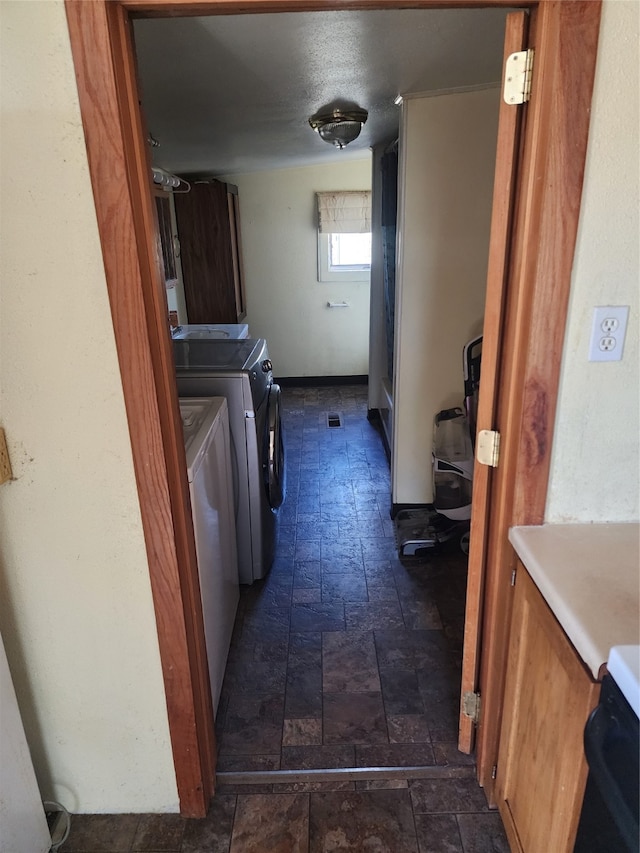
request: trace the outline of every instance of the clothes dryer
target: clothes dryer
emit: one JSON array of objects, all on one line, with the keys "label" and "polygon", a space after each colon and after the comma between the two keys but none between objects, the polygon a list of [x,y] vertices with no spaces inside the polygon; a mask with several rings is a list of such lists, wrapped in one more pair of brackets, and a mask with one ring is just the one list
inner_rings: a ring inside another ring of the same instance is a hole
[{"label": "clothes dryer", "polygon": [[223,396],[227,399],[230,426],[239,573],[240,583],[249,584],[266,576],[273,562],[277,537],[278,509],[284,500],[285,486],[284,446],[280,412],[281,389],[274,381],[267,345],[265,339],[225,340],[209,340],[196,339],[173,341],[179,397]]}]

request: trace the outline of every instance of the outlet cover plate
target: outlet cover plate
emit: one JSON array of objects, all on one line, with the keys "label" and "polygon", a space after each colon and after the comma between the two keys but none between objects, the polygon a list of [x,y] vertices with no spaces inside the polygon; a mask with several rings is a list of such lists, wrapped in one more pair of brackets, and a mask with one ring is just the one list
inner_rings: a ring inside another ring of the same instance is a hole
[{"label": "outlet cover plate", "polygon": [[620,361],[623,355],[624,343],[629,312],[629,306],[598,306],[594,308],[589,351],[589,361],[605,362],[612,361]]}]

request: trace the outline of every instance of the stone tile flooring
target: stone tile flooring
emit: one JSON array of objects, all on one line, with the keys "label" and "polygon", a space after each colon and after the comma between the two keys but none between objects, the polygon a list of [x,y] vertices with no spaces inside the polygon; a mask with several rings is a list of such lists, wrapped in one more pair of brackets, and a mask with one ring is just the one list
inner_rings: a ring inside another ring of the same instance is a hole
[{"label": "stone tile flooring", "polygon": [[185,820],[176,815],[78,815],[73,817],[70,837],[62,847],[63,853],[331,853],[336,850],[357,853],[510,853],[498,813],[488,811],[473,776],[463,779],[409,782],[409,787],[364,791],[335,791],[271,793],[217,794],[205,819]]},{"label": "stone tile flooring", "polygon": [[[288,466],[287,497],[283,507],[277,558],[268,579],[243,589],[217,720],[220,771],[286,770],[423,765],[434,770],[435,778],[236,785],[220,783],[207,818],[189,822],[176,815],[76,815],[62,853],[329,853],[336,850],[369,853],[509,853],[499,814],[488,810],[484,795],[476,783],[472,758],[458,753],[456,744],[466,567],[466,559],[455,541],[419,560],[398,560],[390,509],[389,469],[379,435],[367,419],[367,397],[364,385],[314,388],[285,388],[283,394]],[[327,427],[327,414],[340,413],[341,428]]]},{"label": "stone tile flooring", "polygon": [[[243,589],[218,712],[219,770],[235,771],[467,763],[454,746],[457,738],[466,559],[456,540],[423,559],[399,560],[390,513],[390,471],[379,433],[368,420],[366,386],[284,388],[283,413],[287,459],[287,496],[282,509],[276,560],[267,579]],[[342,427],[328,427],[328,414],[340,414]]]}]

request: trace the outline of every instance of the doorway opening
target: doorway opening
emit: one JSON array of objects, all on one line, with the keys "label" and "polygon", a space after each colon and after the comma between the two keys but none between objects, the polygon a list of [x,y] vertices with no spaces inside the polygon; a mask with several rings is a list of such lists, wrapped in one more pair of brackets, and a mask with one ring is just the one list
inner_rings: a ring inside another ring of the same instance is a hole
[{"label": "doorway opening", "polygon": [[[165,311],[154,241],[154,215],[148,191],[148,161],[139,116],[130,37],[130,14],[139,11],[140,0],[107,3],[67,3],[67,13],[130,432],[166,688],[173,753],[182,812],[191,816],[203,815],[213,783],[202,625],[197,612],[197,578],[189,513],[180,424]],[[509,178],[516,201],[514,233],[510,235],[512,261],[504,273],[509,333],[500,354],[501,392],[509,404],[497,413],[497,422],[506,424],[486,549],[491,558],[484,581],[484,551],[480,568],[480,599],[484,600],[482,666],[484,711],[479,728],[483,757],[478,776],[491,796],[491,768],[496,758],[510,610],[508,526],[535,523],[543,521],[560,366],[559,359],[549,359],[549,352],[560,353],[564,334],[587,139],[600,10],[600,4],[532,4],[538,61],[534,69],[532,105],[523,143],[514,160],[521,168]],[[189,11],[189,3],[156,1],[145,9],[166,14]],[[251,10],[269,8],[271,0],[255,0]],[[429,0],[416,0],[415,7],[439,6]],[[213,2],[207,8],[219,13],[222,7]],[[562,240],[558,240],[558,222],[563,222]]]},{"label": "doorway opening", "polygon": [[[344,761],[343,767],[355,767],[365,746],[385,743],[386,756],[370,754],[369,766],[402,765],[411,757],[411,764],[434,765],[434,745],[427,720],[452,764],[457,735],[464,612],[464,590],[459,571],[466,561],[456,544],[406,569],[400,564],[389,511],[393,502],[388,474],[366,461],[367,440],[382,445],[366,419],[368,407],[377,409],[382,376],[375,375],[376,387],[357,395],[360,404],[358,428],[350,435],[347,423],[339,439],[326,445],[309,436],[309,423],[297,436],[295,423],[287,425],[287,413],[295,421],[294,411],[284,413],[288,437],[289,497],[282,512],[281,549],[271,579],[244,595],[223,701],[218,717],[220,756],[217,770],[251,771],[263,767],[301,770],[311,761],[315,769],[334,767],[337,760]],[[447,367],[449,386],[444,397],[442,387],[430,394],[437,402],[425,425],[417,416],[411,430],[419,433],[420,458],[411,463],[423,466],[422,481],[431,480],[431,424],[438,410],[463,400],[462,347],[481,328],[484,299],[497,114],[493,108],[489,129],[459,128],[460,115],[453,119],[448,143],[443,135],[436,141],[430,164],[419,162],[405,167],[402,182],[435,183],[434,173],[449,168],[458,181],[456,188],[444,185],[431,190],[433,208],[444,212],[434,231],[456,226],[466,236],[468,266],[451,272],[452,259],[435,239],[430,247],[433,285],[420,282],[420,290],[433,289],[432,304],[412,304],[405,294],[404,317],[424,308],[439,312],[437,323],[425,322],[420,330],[399,327],[398,343],[403,340],[415,350],[414,363],[422,356],[426,365],[419,382],[423,395]],[[328,635],[353,629],[354,619],[358,632],[368,631],[339,656],[346,671],[358,672],[357,658],[364,654],[370,664],[368,679],[345,679],[342,688],[354,716],[364,722],[349,725],[339,734],[331,729],[339,723],[322,712],[340,703],[335,698],[335,679],[326,671],[324,645],[335,641]],[[247,281],[249,321],[253,337],[266,335],[272,352],[281,341],[270,337],[270,318],[263,309],[252,310],[251,297],[270,283],[268,260],[262,253],[260,282]],[[489,140],[487,161],[473,161],[473,151],[460,152],[457,162],[434,168],[438,144],[449,147],[454,139],[475,137],[478,151],[480,135]],[[295,695],[296,644],[304,633],[314,634],[319,658],[305,670],[306,685]],[[455,342],[439,341],[439,368],[429,365],[433,354],[417,354],[426,328],[444,324]],[[434,662],[431,670],[416,646],[439,633],[439,646],[452,644],[448,657],[456,664]],[[484,196],[481,236],[477,219],[465,220],[463,202],[455,212],[452,197],[461,197],[467,187],[470,196]],[[302,400],[312,420],[323,413],[329,426],[335,427],[330,411],[343,403],[343,392],[334,388],[334,398],[323,396],[324,410],[318,413],[312,393]],[[416,647],[412,653],[384,652],[376,644],[374,629],[400,632],[394,642]],[[404,217],[404,246],[423,241],[423,219],[408,212]],[[411,116],[412,151],[420,147],[420,133],[429,133],[428,122],[419,115],[413,127],[413,115],[419,112],[418,97],[405,107]],[[147,96],[155,104],[159,99],[140,54],[144,111]],[[243,226],[243,245],[250,253],[252,237],[257,243],[260,229],[252,207],[251,233]],[[316,758],[298,753],[299,767],[292,767],[292,747],[314,747]],[[389,716],[408,716],[416,716],[414,732],[408,720],[396,721],[397,732],[390,732]],[[459,112],[485,109],[473,103],[479,92],[471,91]],[[243,195],[243,175],[217,175],[238,185],[241,211]],[[434,597],[442,598],[441,607],[460,618],[443,620]],[[173,171],[181,156],[171,138],[175,160],[161,163]],[[151,132],[162,140],[157,106]],[[422,745],[424,754],[420,762],[415,751],[407,748],[411,742]],[[309,475],[309,456],[316,457],[318,476]],[[339,759],[324,747],[347,746]],[[478,263],[469,245],[483,242]],[[440,103],[456,99],[457,92],[440,93]],[[496,52],[495,73],[500,74],[501,50]],[[396,694],[402,682],[407,695],[402,702]],[[254,192],[251,174],[244,182],[249,193]],[[207,23],[208,33],[215,34],[216,18]],[[264,239],[259,240],[277,254],[277,245]],[[145,20],[136,24],[136,35],[144,33]],[[370,694],[361,709],[357,708],[363,692]],[[446,705],[446,724],[436,722]],[[379,350],[386,351],[384,334],[377,343]],[[294,324],[284,333],[294,337],[298,330]],[[286,304],[275,303],[275,310],[285,314]],[[430,486],[423,484],[424,497],[428,503]],[[378,13],[354,13],[359,20]],[[265,729],[258,733],[255,721],[262,720]],[[360,616],[352,619],[346,614],[354,608]],[[410,271],[402,285],[409,291]],[[309,578],[307,563],[317,571]],[[439,684],[442,696],[435,695],[434,686]],[[337,470],[337,449],[343,464]],[[499,91],[489,93],[496,104]],[[385,658],[382,670],[374,661]],[[415,631],[436,632],[420,637]],[[176,22],[161,22],[166,30]],[[330,611],[335,618],[322,621]],[[191,172],[183,177],[198,180]],[[254,731],[253,743],[246,731]],[[385,459],[377,454],[376,465]],[[412,299],[420,299],[414,288]]]}]

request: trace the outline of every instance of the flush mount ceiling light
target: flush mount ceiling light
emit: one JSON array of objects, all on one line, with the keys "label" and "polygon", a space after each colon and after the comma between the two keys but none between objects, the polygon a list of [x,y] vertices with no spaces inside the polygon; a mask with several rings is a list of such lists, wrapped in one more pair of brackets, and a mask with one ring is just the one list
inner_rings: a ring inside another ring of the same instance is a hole
[{"label": "flush mount ceiling light", "polygon": [[325,141],[332,144],[341,149],[357,138],[368,116],[367,110],[358,108],[344,110],[338,109],[322,111],[309,118],[309,124],[320,136]]}]

